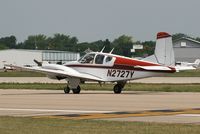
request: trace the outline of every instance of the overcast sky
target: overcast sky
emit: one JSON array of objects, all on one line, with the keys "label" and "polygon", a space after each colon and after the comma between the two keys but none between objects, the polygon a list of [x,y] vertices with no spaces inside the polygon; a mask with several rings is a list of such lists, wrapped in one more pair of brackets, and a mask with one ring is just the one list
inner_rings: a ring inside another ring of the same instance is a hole
[{"label": "overcast sky", "polygon": [[146,40],[155,40],[156,33],[160,31],[166,31],[170,33],[185,33],[194,36],[200,36],[200,0],[0,0],[0,37],[15,35],[19,42],[25,40],[28,35],[43,34],[51,36],[55,33],[62,33],[78,37],[80,42],[86,41],[90,42],[102,39],[103,40],[108,39],[112,40],[124,34],[132,36],[137,40],[145,41]]}]

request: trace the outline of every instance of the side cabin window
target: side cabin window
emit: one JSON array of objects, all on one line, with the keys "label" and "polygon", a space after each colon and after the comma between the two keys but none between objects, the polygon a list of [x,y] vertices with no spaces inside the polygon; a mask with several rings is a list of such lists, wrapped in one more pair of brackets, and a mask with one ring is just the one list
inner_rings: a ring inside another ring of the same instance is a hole
[{"label": "side cabin window", "polygon": [[106,56],[102,55],[100,55],[100,54],[96,56],[95,60],[95,64],[103,64],[104,58]]},{"label": "side cabin window", "polygon": [[79,61],[80,63],[93,64],[94,59],[95,55],[96,54],[89,54],[85,56]]},{"label": "side cabin window", "polygon": [[106,63],[111,61],[112,59],[113,58],[109,56],[107,57],[106,57],[105,61]]}]

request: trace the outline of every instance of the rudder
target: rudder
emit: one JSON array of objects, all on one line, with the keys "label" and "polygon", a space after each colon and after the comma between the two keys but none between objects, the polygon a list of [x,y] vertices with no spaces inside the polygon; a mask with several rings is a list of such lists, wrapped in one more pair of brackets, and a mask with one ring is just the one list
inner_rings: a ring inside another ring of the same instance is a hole
[{"label": "rudder", "polygon": [[171,35],[165,32],[160,32],[157,34],[157,38],[155,50],[155,56],[157,60],[158,63],[166,66],[174,66],[175,64],[174,52],[173,48],[172,39]]},{"label": "rudder", "polygon": [[144,60],[152,62],[155,62],[162,65],[167,66],[175,66],[174,50],[173,49],[172,39],[171,35],[165,32],[159,32],[157,35],[157,39],[155,49],[154,55],[152,55],[148,57],[147,56]]}]

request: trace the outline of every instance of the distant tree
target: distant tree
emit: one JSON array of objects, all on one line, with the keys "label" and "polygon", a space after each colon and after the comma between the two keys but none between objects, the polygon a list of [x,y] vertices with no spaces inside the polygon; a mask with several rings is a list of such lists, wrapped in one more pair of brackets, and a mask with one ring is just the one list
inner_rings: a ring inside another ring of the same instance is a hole
[{"label": "distant tree", "polygon": [[0,43],[0,50],[6,49],[10,49],[4,44]]},{"label": "distant tree", "polygon": [[89,43],[88,42],[85,42],[77,44],[77,52],[78,52],[82,55],[86,54],[85,53],[84,51],[88,49],[92,49],[90,48],[89,47]]},{"label": "distant tree", "polygon": [[69,39],[69,43],[67,44],[65,44],[65,48],[69,51],[77,52],[78,50],[77,46],[78,42],[78,41],[77,37],[70,37]]},{"label": "distant tree", "polygon": [[2,44],[6,47],[4,48],[15,48],[16,46],[16,37],[12,35],[12,36],[0,38],[0,44]]},{"label": "distant tree", "polygon": [[100,40],[97,41],[89,43],[89,48],[93,51],[101,51],[104,46],[104,41]]},{"label": "distant tree", "polygon": [[[83,53],[84,55],[85,50],[100,51],[101,51],[104,46],[105,46],[104,52],[110,52],[112,48],[115,48],[113,53],[125,56],[132,57],[133,53],[130,52],[130,49],[132,49],[134,43],[131,36],[123,35],[117,38],[112,42],[109,41],[109,39],[104,40],[100,40],[92,42],[86,42],[78,43],[78,41],[77,37],[72,37],[68,35],[56,33],[53,37],[48,37],[44,35],[41,34],[28,36],[28,38],[23,42],[17,44],[15,36],[12,36],[0,38],[0,49],[7,49],[11,48],[24,49],[29,49],[50,50],[60,50],[65,51],[80,52],[82,56]],[[141,50],[137,50],[134,54],[134,56],[138,56],[149,55],[153,53],[155,45],[155,41],[148,41],[144,42],[136,42],[138,44],[143,44],[145,49]],[[177,38],[184,35],[185,34],[176,34],[172,37]]]},{"label": "distant tree", "polygon": [[108,42],[100,40],[98,41],[92,42],[90,43],[86,42],[77,44],[77,49],[78,51],[76,52],[81,52],[79,53],[84,54],[84,51],[88,49],[94,51],[101,51],[104,46],[107,47],[105,49],[109,46],[105,46],[109,44],[105,44],[108,43]]},{"label": "distant tree", "polygon": [[33,36],[28,36],[28,39],[24,41],[23,46],[22,44],[23,49],[37,49],[36,45],[35,36],[31,35]]},{"label": "distant tree", "polygon": [[23,49],[24,47],[24,42],[19,42],[21,43],[17,43],[16,48],[17,49]]},{"label": "distant tree", "polygon": [[147,54],[147,55],[151,55],[154,54],[155,47],[156,43],[155,41],[144,41],[146,42],[142,42],[142,43],[144,47],[143,52],[143,56]]},{"label": "distant tree", "polygon": [[115,49],[114,52],[117,54],[125,56],[131,57],[131,55],[132,55],[130,51],[132,48],[134,43],[131,36],[123,35],[113,41],[113,45]]},{"label": "distant tree", "polygon": [[59,33],[55,34],[53,35],[55,36],[48,38],[48,45],[49,43],[48,48],[50,49],[57,50],[61,50],[65,51],[63,50],[72,51],[77,51],[76,46],[78,42],[78,39],[75,37],[71,37],[67,35],[61,34],[57,34]]},{"label": "distant tree", "polygon": [[44,50],[48,49],[48,45],[47,38],[45,35],[38,34],[40,35],[36,35],[35,38],[35,45],[36,49],[43,50]]},{"label": "distant tree", "polygon": [[34,35],[28,36],[28,39],[23,42],[25,43],[19,44],[19,48],[20,47],[24,49],[33,49],[44,50],[48,48],[47,37],[44,35],[40,34],[38,35]]},{"label": "distant tree", "polygon": [[69,45],[73,45],[72,46],[77,44],[78,42],[78,41],[77,37],[71,37],[70,40]]},{"label": "distant tree", "polygon": [[200,42],[200,37],[196,37],[195,41],[196,40]]},{"label": "distant tree", "polygon": [[112,48],[111,41],[110,43],[109,39],[107,39],[104,41],[103,42],[104,48],[105,46],[104,52],[110,52]]}]

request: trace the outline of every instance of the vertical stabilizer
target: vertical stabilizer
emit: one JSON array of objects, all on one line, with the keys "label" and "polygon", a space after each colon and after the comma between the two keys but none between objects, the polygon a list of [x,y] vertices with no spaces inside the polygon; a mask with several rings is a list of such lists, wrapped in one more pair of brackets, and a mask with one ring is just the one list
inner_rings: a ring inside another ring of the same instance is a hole
[{"label": "vertical stabilizer", "polygon": [[157,34],[157,38],[155,50],[155,56],[157,60],[158,63],[166,66],[174,66],[175,64],[174,52],[173,47],[171,34],[170,36],[169,34],[165,32],[161,32]]},{"label": "vertical stabilizer", "polygon": [[159,32],[157,35],[157,39],[155,49],[154,55],[152,55],[148,57],[147,56],[144,60],[158,63],[159,64],[166,66],[175,66],[174,49],[173,51],[172,39],[171,35],[165,32]]}]

